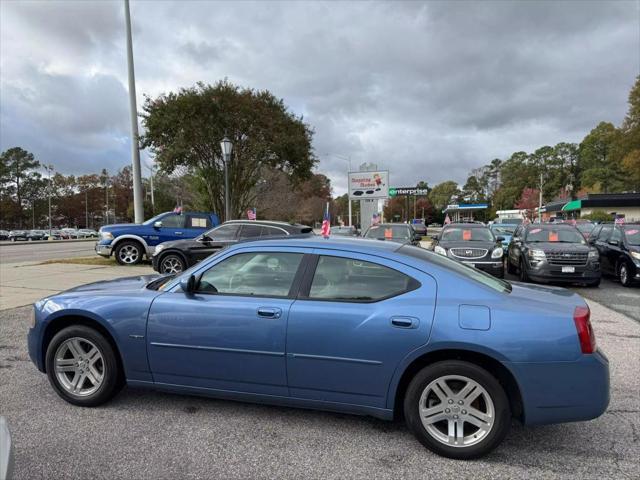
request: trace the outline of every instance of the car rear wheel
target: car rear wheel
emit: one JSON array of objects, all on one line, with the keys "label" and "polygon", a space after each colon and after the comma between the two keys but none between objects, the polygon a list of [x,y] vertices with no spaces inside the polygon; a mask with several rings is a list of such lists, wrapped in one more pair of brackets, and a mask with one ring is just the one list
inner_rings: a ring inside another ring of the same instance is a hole
[{"label": "car rear wheel", "polygon": [[173,254],[168,254],[163,257],[160,262],[160,273],[166,273],[173,274],[182,272],[186,269],[186,265],[183,259],[179,255]]},{"label": "car rear wheel", "polygon": [[630,270],[626,262],[622,262],[618,268],[618,277],[620,282],[623,286],[627,287],[631,286],[631,277]]},{"label": "car rear wheel", "polygon": [[499,383],[490,373],[474,364],[456,360],[437,362],[424,368],[412,380],[407,390],[404,401],[405,420],[410,430],[425,447],[442,456],[458,459],[471,459],[485,455],[500,444],[509,430],[511,418],[509,403],[504,390]]},{"label": "car rear wheel", "polygon": [[140,263],[142,260],[143,253],[142,246],[137,241],[122,241],[116,246],[115,253],[116,261],[121,265],[134,265]]},{"label": "car rear wheel", "polygon": [[104,336],[92,328],[81,325],[73,325],[62,330],[54,336],[47,348],[46,357],[46,365],[47,375],[51,384],[61,398],[72,404],[89,407],[97,406],[111,399],[118,391],[122,385],[121,376],[114,349]]}]

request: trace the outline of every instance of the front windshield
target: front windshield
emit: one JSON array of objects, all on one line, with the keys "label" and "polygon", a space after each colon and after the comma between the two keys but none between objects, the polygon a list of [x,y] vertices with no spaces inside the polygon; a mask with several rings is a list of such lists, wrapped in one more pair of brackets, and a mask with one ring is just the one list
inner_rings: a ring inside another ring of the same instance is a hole
[{"label": "front windshield", "polygon": [[492,232],[488,228],[466,227],[448,227],[442,233],[441,241],[480,241],[485,242],[490,241],[494,241],[495,239]]},{"label": "front windshield", "polygon": [[624,227],[624,230],[627,241],[630,245],[636,246],[640,246],[640,225],[630,225]]},{"label": "front windshield", "polygon": [[365,238],[377,239],[384,240],[382,239],[395,240],[410,240],[410,228],[404,225],[377,225],[372,227],[365,233]]},{"label": "front windshield", "polygon": [[507,282],[466,264],[457,261],[416,246],[406,245],[400,248],[397,252],[403,254],[428,262],[447,269],[453,272],[461,275],[473,281],[480,283],[501,293],[507,293],[511,291],[511,285]]},{"label": "front windshield", "polygon": [[584,238],[576,229],[568,227],[562,228],[549,228],[535,227],[527,231],[525,241],[533,243],[541,242],[562,243],[576,243],[585,244],[586,242]]},{"label": "front windshield", "polygon": [[515,230],[516,226],[506,225],[493,225],[491,228],[492,232],[497,235],[500,236],[506,235],[511,236]]}]

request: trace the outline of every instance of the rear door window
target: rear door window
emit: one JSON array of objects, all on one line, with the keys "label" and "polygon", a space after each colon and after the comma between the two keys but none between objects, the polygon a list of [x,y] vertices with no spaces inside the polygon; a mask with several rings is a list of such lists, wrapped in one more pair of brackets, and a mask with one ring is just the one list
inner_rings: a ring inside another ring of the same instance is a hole
[{"label": "rear door window", "polygon": [[370,302],[392,297],[415,289],[420,286],[418,281],[400,272],[382,265],[362,260],[341,257],[325,256],[320,255],[309,291],[308,298],[314,300],[365,302]]},{"label": "rear door window", "polygon": [[606,242],[611,234],[613,229],[613,225],[604,225],[598,236],[598,241]]}]

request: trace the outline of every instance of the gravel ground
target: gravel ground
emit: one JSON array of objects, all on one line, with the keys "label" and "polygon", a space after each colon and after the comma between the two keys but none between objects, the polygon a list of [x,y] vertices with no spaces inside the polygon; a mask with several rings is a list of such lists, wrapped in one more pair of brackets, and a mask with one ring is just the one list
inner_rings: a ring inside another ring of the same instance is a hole
[{"label": "gravel ground", "polygon": [[7,416],[14,440],[16,479],[59,478],[323,478],[490,478],[494,479],[533,478],[638,478],[640,453],[640,324],[592,302],[592,316],[599,345],[606,351],[611,361],[612,395],[609,410],[600,418],[590,422],[526,428],[515,423],[503,445],[485,459],[471,462],[456,462],[436,456],[423,448],[400,422],[391,423],[369,418],[230,402],[126,389],[112,402],[102,408],[82,409],[62,401],[28,359],[25,342],[30,310],[23,308],[0,312],[0,414]]}]

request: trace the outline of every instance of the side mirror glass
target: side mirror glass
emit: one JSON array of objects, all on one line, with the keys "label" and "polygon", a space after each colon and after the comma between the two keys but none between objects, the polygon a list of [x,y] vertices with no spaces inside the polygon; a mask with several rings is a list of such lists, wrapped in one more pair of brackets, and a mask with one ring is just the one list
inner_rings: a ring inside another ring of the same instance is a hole
[{"label": "side mirror glass", "polygon": [[610,240],[609,239],[608,244],[615,246],[619,246],[620,244],[620,242],[616,240]]},{"label": "side mirror glass", "polygon": [[197,239],[199,240],[197,241],[204,243],[208,243],[212,241],[213,241],[213,239],[207,235],[203,235]]},{"label": "side mirror glass", "polygon": [[180,286],[183,291],[185,294],[190,295],[195,291],[195,286],[196,280],[194,275],[190,275],[187,277],[182,277],[180,280]]},{"label": "side mirror glass", "polygon": [[496,242],[502,242],[506,239],[502,236],[498,236],[496,239]]},{"label": "side mirror glass", "polygon": [[155,223],[154,221],[154,225],[153,223],[154,228],[161,228],[162,226],[162,221],[156,221]]}]

